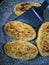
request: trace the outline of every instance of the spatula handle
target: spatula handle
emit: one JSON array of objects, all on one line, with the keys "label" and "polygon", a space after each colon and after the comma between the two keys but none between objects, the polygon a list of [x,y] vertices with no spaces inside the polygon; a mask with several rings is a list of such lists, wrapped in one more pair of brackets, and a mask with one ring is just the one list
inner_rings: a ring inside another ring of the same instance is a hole
[{"label": "spatula handle", "polygon": [[49,0],[45,0],[47,3],[49,6]]},{"label": "spatula handle", "polygon": [[41,4],[40,11],[41,13],[47,8],[48,4],[48,2],[49,0],[45,0],[42,5]]},{"label": "spatula handle", "polygon": [[38,12],[41,17],[43,18],[43,13],[45,9],[46,9],[49,4],[49,0],[45,0],[42,4],[40,8],[39,6],[37,13]]}]

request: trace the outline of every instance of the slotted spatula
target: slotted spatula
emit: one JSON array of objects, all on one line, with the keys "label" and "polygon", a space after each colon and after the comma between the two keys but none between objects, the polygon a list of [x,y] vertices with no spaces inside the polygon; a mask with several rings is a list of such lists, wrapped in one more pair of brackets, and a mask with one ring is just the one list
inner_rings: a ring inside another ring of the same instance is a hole
[{"label": "slotted spatula", "polygon": [[31,25],[36,29],[42,24],[44,20],[43,13],[43,12],[47,7],[49,3],[49,0],[45,0],[41,6],[39,7],[34,7],[30,8],[30,9],[20,16],[16,18],[16,20],[21,21],[22,21]]}]

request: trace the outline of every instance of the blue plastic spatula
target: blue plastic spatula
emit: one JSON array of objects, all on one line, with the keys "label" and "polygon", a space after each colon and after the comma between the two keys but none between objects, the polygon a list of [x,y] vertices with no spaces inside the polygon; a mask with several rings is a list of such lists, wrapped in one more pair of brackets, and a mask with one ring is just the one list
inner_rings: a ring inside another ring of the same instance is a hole
[{"label": "blue plastic spatula", "polygon": [[31,25],[36,29],[42,24],[44,20],[43,13],[43,12],[47,7],[49,3],[49,0],[45,0],[41,6],[39,7],[34,7],[30,8],[30,9],[20,16],[16,18],[16,20],[21,21],[27,23]]}]

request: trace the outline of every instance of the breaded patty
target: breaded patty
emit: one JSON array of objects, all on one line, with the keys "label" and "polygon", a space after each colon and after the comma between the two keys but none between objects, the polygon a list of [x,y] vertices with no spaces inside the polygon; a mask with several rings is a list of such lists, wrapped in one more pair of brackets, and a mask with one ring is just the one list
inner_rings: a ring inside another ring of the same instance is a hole
[{"label": "breaded patty", "polygon": [[32,7],[32,6],[36,6],[37,7],[42,6],[38,3],[32,2],[23,2],[25,3],[20,3],[16,5],[15,6],[13,10],[14,13],[19,16],[19,15],[23,14],[26,10],[30,10],[28,9]]},{"label": "breaded patty", "polygon": [[42,24],[39,30],[38,35],[37,42],[37,46],[41,55],[44,56],[49,56],[49,22],[46,22]]},{"label": "breaded patty", "polygon": [[18,41],[7,42],[4,46],[4,52],[9,56],[13,58],[18,59],[27,60],[32,59],[36,57],[38,53],[38,51],[35,45],[30,43],[30,42],[21,41],[17,40]]},{"label": "breaded patty", "polygon": [[18,21],[11,21],[7,23],[6,23],[4,27],[4,29],[7,35],[8,35],[16,39],[21,40],[27,41],[32,40],[36,37],[36,33],[33,27],[25,23]]}]

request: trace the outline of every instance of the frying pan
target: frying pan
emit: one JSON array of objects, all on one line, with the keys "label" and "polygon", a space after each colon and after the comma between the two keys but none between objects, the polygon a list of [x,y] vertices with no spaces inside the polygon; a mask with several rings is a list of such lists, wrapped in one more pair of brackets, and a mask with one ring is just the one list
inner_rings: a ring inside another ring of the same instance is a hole
[{"label": "frying pan", "polygon": [[[0,65],[49,65],[49,57],[42,57],[39,53],[38,55],[35,59],[24,61],[25,60],[14,59],[8,56],[4,53],[3,47],[6,42],[14,40],[16,40],[6,35],[4,31],[4,26],[7,21],[10,21],[16,19],[14,18],[18,18],[17,17],[12,11],[15,5],[22,2],[31,2],[29,1],[34,2],[32,1],[41,3],[45,0],[4,0],[0,5]],[[36,38],[35,40],[28,41],[31,42],[36,45],[36,41],[35,43]],[[45,20],[46,20],[46,19],[45,18]]]}]

